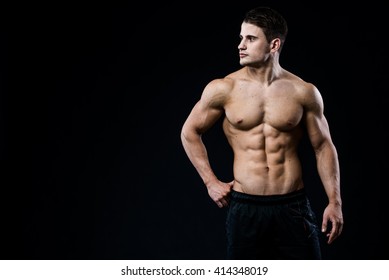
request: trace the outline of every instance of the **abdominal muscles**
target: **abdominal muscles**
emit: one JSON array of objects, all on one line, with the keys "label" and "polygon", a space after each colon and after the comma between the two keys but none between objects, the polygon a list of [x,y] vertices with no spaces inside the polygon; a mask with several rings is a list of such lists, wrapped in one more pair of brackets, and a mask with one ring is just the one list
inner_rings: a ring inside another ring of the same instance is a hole
[{"label": "abdominal muscles", "polygon": [[278,130],[271,126],[263,123],[255,127],[248,130],[243,130],[237,129],[225,122],[224,127],[225,133],[234,153],[234,176],[235,182],[233,188],[234,190],[250,194],[263,195],[283,194],[294,191],[303,187],[301,167],[297,152],[297,146],[301,136],[301,128],[297,126],[289,130],[282,131]]}]

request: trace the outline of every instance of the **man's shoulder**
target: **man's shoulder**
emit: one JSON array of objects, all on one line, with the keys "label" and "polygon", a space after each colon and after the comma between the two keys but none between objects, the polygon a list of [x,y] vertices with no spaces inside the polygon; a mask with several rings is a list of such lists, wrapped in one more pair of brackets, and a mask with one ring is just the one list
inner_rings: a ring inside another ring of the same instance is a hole
[{"label": "man's shoulder", "polygon": [[222,93],[226,93],[230,92],[232,88],[233,88],[236,81],[236,80],[233,76],[227,75],[227,76],[220,78],[216,78],[210,81],[207,86],[206,88],[209,90]]},{"label": "man's shoulder", "polygon": [[216,87],[221,90],[225,92],[229,92],[238,84],[242,82],[248,81],[248,80],[241,68],[240,70],[233,72],[232,72],[221,78],[219,78],[215,79],[210,82],[210,85]]},{"label": "man's shoulder", "polygon": [[288,84],[294,88],[296,93],[305,94],[314,94],[317,90],[316,86],[311,82],[306,81],[299,76],[296,75],[290,72],[286,72],[286,73],[283,77],[282,81],[283,81]]}]

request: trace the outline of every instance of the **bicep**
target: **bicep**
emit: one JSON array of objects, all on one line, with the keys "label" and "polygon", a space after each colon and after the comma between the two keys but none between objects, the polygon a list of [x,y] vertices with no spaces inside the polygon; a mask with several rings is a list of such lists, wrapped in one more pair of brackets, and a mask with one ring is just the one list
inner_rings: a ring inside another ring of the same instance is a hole
[{"label": "bicep", "polygon": [[184,124],[184,128],[194,131],[198,134],[201,134],[208,130],[221,116],[223,113],[223,109],[211,106],[206,100],[200,99],[195,105],[192,109],[189,115]]},{"label": "bicep", "polygon": [[312,92],[310,96],[309,101],[306,105],[305,110],[305,119],[307,132],[312,145],[315,150],[319,150],[324,143],[328,143],[331,139],[328,122],[324,114],[324,107],[322,98],[318,90],[314,86]]},{"label": "bicep", "polygon": [[315,150],[319,150],[322,145],[327,142],[331,140],[330,137],[329,126],[324,114],[320,114],[313,112],[310,112],[306,113],[306,125],[307,131],[310,141],[312,145]]},{"label": "bicep", "polygon": [[195,105],[192,109],[184,125],[184,128],[189,130],[198,134],[202,134],[203,133],[215,124],[216,121],[221,117],[224,112],[224,107],[226,100],[227,93],[229,90],[229,84],[222,80],[218,79],[210,82],[205,88],[203,92],[199,101]]}]

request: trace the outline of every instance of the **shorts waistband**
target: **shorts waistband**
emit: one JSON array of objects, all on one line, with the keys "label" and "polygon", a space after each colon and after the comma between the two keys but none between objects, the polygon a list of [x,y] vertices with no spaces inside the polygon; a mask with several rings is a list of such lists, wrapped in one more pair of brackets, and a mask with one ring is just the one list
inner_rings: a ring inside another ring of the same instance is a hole
[{"label": "shorts waistband", "polygon": [[288,193],[284,194],[268,195],[256,195],[248,194],[240,192],[233,190],[231,190],[231,200],[237,201],[238,202],[261,203],[267,203],[272,204],[285,203],[295,201],[301,199],[305,199],[306,197],[306,193],[304,188]]}]

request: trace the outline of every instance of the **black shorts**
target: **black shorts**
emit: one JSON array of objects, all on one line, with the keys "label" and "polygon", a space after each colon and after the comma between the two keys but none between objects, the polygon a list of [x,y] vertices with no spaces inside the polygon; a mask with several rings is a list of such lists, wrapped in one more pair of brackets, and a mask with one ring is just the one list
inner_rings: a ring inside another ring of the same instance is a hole
[{"label": "black shorts", "polygon": [[227,259],[267,259],[271,260],[278,259],[284,260],[291,259],[301,260],[316,259],[321,259],[321,254],[319,238],[320,233],[315,214],[312,210],[304,189],[290,193],[281,195],[250,195],[232,190],[230,203],[227,214],[226,225],[227,249]]}]

